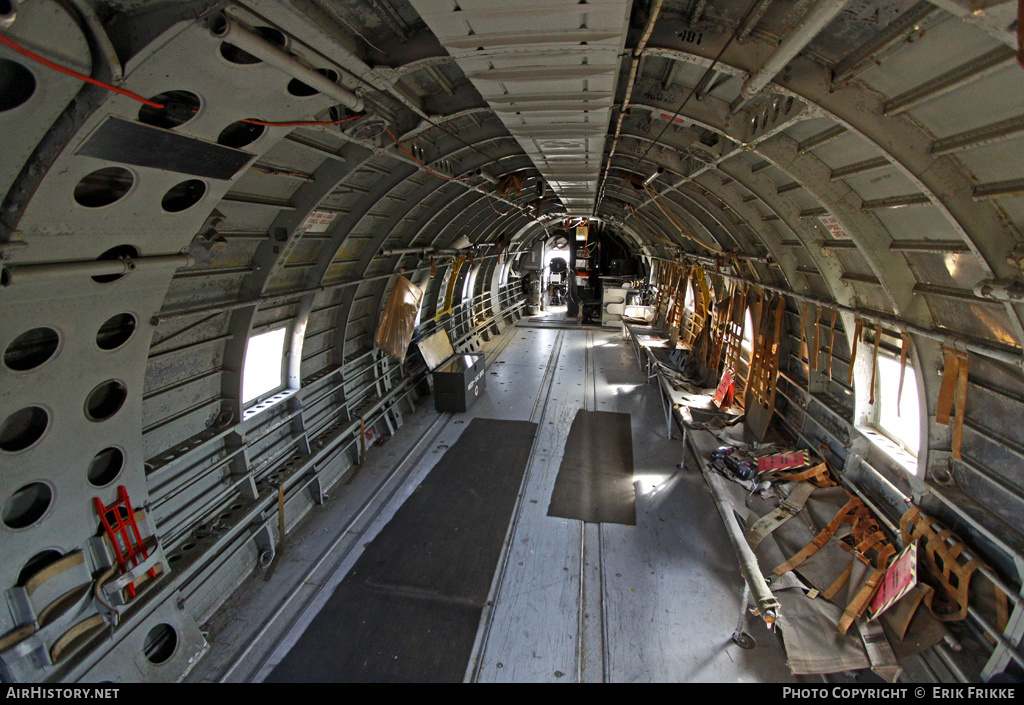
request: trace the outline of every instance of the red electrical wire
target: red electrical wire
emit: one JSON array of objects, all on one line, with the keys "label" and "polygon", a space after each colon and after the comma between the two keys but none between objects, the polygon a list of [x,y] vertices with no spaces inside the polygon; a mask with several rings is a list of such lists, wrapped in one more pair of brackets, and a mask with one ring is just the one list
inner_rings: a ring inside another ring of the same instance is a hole
[{"label": "red electrical wire", "polygon": [[157,109],[164,109],[164,105],[144,98],[134,93],[95,79],[52,62],[19,45],[7,37],[0,35],[0,42],[6,45],[15,51],[49,68],[78,79],[126,96]]},{"label": "red electrical wire", "polygon": [[402,145],[394,134],[390,129],[385,128],[386,132],[395,140],[395,145],[404,152],[417,164],[429,173],[445,180],[458,182],[465,181],[466,177],[452,177],[436,172],[417,159],[413,153]]},{"label": "red electrical wire", "polygon": [[240,122],[258,125],[267,126],[305,126],[328,125],[334,125],[349,121],[354,120],[363,116],[363,113],[355,116],[332,121],[303,121],[281,122],[273,122],[250,119],[244,119]]},{"label": "red electrical wire", "polygon": [[[164,105],[144,98],[132,92],[95,79],[52,62],[25,48],[5,36],[0,35],[0,42],[8,46],[17,52],[41,64],[59,72],[123,95],[157,109],[165,109]],[[257,125],[275,127],[330,125],[335,125],[362,117],[362,114],[350,117],[331,121],[302,121],[280,122],[264,121],[252,119],[244,119],[240,122]],[[386,129],[387,133],[395,140],[395,144],[421,167],[429,173],[445,180],[458,182],[465,181],[464,177],[458,178],[448,176],[432,170],[415,157],[411,151],[404,147],[390,129]],[[489,205],[500,215],[508,215],[499,212],[491,202],[489,196],[485,193]]]},{"label": "red electrical wire", "polygon": [[483,191],[485,197],[492,210],[500,216],[508,215],[510,211],[503,213],[498,210],[494,205],[486,191]]},{"label": "red electrical wire", "polygon": [[[164,109],[165,105],[146,99],[132,92],[95,79],[52,62],[25,48],[5,36],[0,35],[0,42],[8,46],[17,52],[49,68],[78,79],[126,96],[157,109]],[[241,122],[265,126],[297,126],[334,125],[361,117],[361,115],[330,121],[305,121],[275,122],[245,119]]]}]

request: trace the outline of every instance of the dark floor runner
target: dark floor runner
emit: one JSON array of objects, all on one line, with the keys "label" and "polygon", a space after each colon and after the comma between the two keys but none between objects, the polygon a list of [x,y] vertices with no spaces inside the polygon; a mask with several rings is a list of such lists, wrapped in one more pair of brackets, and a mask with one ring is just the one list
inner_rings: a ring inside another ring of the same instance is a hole
[{"label": "dark floor runner", "polygon": [[482,612],[500,555],[535,435],[536,423],[475,419],[371,543],[290,652],[271,673],[266,682],[460,682],[465,674]]},{"label": "dark floor runner", "polygon": [[548,516],[577,519],[589,522],[601,522],[635,525],[635,492],[633,484],[633,461],[631,419],[630,414],[581,410],[577,412],[571,428],[548,510]]}]

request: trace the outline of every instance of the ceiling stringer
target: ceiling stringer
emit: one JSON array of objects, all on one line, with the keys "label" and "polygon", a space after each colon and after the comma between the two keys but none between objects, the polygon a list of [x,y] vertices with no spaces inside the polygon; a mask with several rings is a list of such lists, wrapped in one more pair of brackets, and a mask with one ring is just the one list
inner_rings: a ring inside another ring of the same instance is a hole
[{"label": "ceiling stringer", "polygon": [[513,4],[490,0],[465,10],[442,0],[415,0],[411,3],[532,160],[570,215],[592,215],[611,111],[631,9],[629,0],[597,0],[580,5]]}]

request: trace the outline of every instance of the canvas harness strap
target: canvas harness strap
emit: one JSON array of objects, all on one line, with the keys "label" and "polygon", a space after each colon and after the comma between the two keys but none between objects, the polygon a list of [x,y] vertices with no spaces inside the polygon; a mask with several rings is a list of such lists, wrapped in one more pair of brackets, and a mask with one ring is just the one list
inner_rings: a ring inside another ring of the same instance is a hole
[{"label": "canvas harness strap", "polygon": [[855,324],[855,328],[851,350],[851,355],[850,359],[847,384],[852,385],[853,383],[854,369],[858,346],[859,341],[863,327],[863,321],[860,319],[856,319]]},{"label": "canvas harness strap", "polygon": [[[969,589],[972,576],[984,564],[977,557],[966,561],[960,557],[967,547],[952,531],[941,526],[914,506],[903,515],[899,526],[905,543],[920,539],[919,547],[924,563],[951,599],[943,604],[935,604],[939,599],[933,600],[931,605],[936,616],[942,621],[955,621],[964,619],[968,613]],[[1008,622],[1008,602],[1006,594],[993,583],[995,616],[995,626],[1001,632]]]},{"label": "canvas harness strap", "polygon": [[797,567],[817,552],[835,533],[842,524],[853,523],[856,512],[863,508],[863,503],[857,498],[851,497],[848,502],[844,505],[829,524],[816,535],[813,540],[786,562],[776,567],[773,571],[775,575],[780,576]]},{"label": "canvas harness strap", "polygon": [[863,614],[885,575],[887,566],[883,565],[872,573],[861,589],[848,604],[838,624],[838,632],[845,635],[852,623]]},{"label": "canvas harness strap", "polygon": [[[841,525],[851,524],[849,538],[854,542],[852,548],[841,542],[844,547],[854,552],[854,559],[874,566],[873,572],[846,606],[838,624],[838,631],[844,635],[852,623],[862,615],[884,577],[889,561],[895,553],[895,549],[888,541],[870,510],[860,499],[851,495],[849,501],[842,507],[829,524],[816,535],[812,541],[786,562],[774,569],[775,575],[781,575],[798,567],[812,556],[832,538]],[[822,594],[828,599],[834,597],[850,578],[853,564]],[[870,550],[877,554],[874,561],[869,560],[867,555]]]},{"label": "canvas harness strap", "polygon": [[823,461],[806,470],[801,470],[789,472],[782,472],[775,476],[773,480],[796,482],[810,481],[819,487],[828,487],[835,486],[835,482],[832,481],[828,474],[827,464]]},{"label": "canvas harness strap", "polygon": [[832,368],[834,344],[835,342],[835,328],[837,317],[837,311],[833,308],[830,330],[830,338],[828,354],[828,365],[827,369],[828,373],[828,377],[831,382],[833,374]]},{"label": "canvas harness strap", "polygon": [[[801,334],[800,343],[802,349],[804,347],[808,344],[806,332],[806,321],[807,315],[806,310],[809,304],[801,303],[799,307],[800,323],[800,330]],[[810,362],[810,351],[808,345],[808,359]]]},{"label": "canvas harness strap", "polygon": [[953,409],[954,393],[956,400],[956,407],[953,419],[952,454],[958,460],[962,459],[961,451],[967,391],[969,360],[966,351],[944,348],[945,363],[936,411],[936,423],[950,425],[950,413]]},{"label": "canvas harness strap", "polygon": [[944,360],[944,366],[941,384],[936,409],[936,423],[948,426],[955,391],[958,368],[958,363],[955,350],[943,346]]},{"label": "canvas harness strap", "polygon": [[873,349],[872,368],[869,390],[869,404],[874,404],[875,399],[874,395],[877,366],[878,351],[882,332],[881,328],[876,325],[875,328],[875,337]]},{"label": "canvas harness strap", "polygon": [[790,493],[788,497],[781,501],[778,507],[773,511],[759,518],[746,533],[745,537],[751,548],[755,550],[764,538],[795,515],[802,509],[808,498],[815,488],[811,482],[801,482],[796,485]]},{"label": "canvas harness strap", "polygon": [[815,306],[815,317],[812,350],[809,351],[810,359],[810,369],[817,371],[818,367],[818,359],[820,352],[820,307]]}]

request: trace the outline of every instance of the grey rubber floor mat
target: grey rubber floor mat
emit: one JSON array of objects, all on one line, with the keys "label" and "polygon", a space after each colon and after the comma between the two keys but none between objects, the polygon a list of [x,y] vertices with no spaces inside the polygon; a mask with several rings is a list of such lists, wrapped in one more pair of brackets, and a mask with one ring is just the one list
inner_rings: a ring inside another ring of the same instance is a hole
[{"label": "grey rubber floor mat", "polygon": [[633,483],[633,461],[631,419],[630,414],[581,410],[576,413],[567,441],[548,510],[548,516],[577,519],[589,522],[599,522],[635,525],[635,491]]},{"label": "grey rubber floor mat", "polygon": [[270,682],[460,682],[465,674],[483,609],[500,556],[536,431],[536,423],[475,419],[370,544],[300,639],[265,681]]}]

